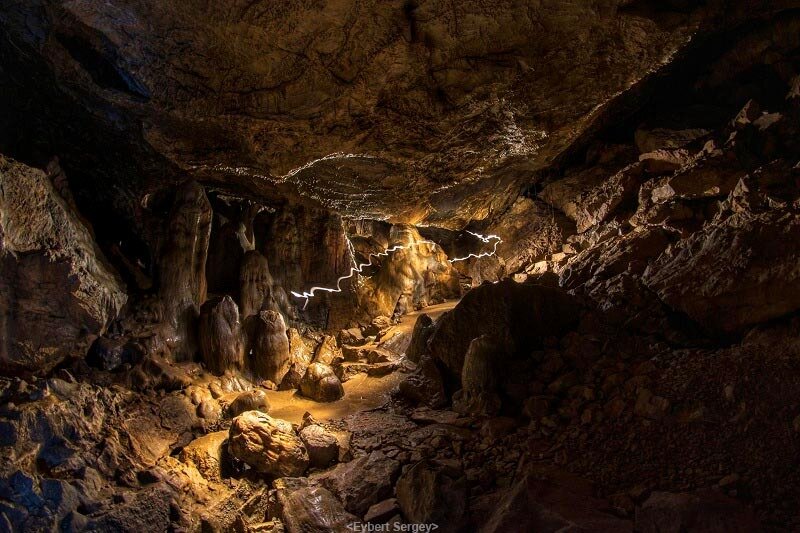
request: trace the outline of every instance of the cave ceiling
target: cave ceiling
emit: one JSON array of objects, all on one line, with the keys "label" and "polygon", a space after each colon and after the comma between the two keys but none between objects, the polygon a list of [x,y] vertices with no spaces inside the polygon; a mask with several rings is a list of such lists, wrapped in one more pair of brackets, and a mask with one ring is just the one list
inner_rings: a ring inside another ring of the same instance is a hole
[{"label": "cave ceiling", "polygon": [[[23,59],[26,71],[11,82],[51,98],[54,92],[106,131],[116,151],[136,160],[132,171],[148,176],[109,175],[103,187],[123,189],[129,198],[141,198],[148,190],[188,177],[260,198],[296,198],[352,216],[459,228],[503,210],[544,170],[595,127],[651,77],[670,67],[699,39],[780,7],[781,2],[739,2],[735,9],[725,2],[563,1],[327,0],[265,2],[251,1],[31,0],[12,3],[3,10],[6,53]],[[79,150],[62,143],[59,155],[63,160]],[[50,128],[60,128],[56,112]]]}]

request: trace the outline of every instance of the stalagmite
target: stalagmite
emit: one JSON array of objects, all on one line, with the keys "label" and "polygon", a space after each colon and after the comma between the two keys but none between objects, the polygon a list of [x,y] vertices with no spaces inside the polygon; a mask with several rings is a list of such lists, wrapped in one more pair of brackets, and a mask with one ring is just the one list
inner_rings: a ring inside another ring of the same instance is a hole
[{"label": "stalagmite", "polygon": [[230,296],[226,296],[208,301],[201,307],[199,335],[202,360],[211,371],[217,374],[221,374],[228,370],[239,370],[243,367],[244,353],[243,334],[237,305]]},{"label": "stalagmite", "polygon": [[280,383],[289,368],[290,362],[289,340],[287,335],[285,322],[278,311],[268,310],[259,313],[257,317],[252,317],[252,337],[249,364],[254,375],[260,379],[269,380],[276,384]]},{"label": "stalagmite", "polygon": [[206,299],[206,285],[205,270],[211,226],[212,211],[204,190],[197,182],[188,181],[178,189],[170,216],[160,260],[159,293],[165,319],[175,330],[175,346],[172,357],[176,360],[184,360],[192,356],[196,350],[195,329],[201,305]]}]

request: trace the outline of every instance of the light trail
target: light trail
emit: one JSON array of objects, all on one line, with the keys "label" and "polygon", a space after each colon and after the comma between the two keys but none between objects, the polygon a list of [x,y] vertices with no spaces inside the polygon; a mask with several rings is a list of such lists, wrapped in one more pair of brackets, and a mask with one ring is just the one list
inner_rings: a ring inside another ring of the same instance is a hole
[{"label": "light trail", "polygon": [[[386,249],[383,252],[373,253],[368,256],[368,262],[357,265],[355,265],[355,256],[353,252],[352,244],[348,238],[348,243],[355,266],[351,267],[350,272],[346,275],[342,276],[337,279],[335,287],[322,287],[316,286],[302,293],[291,291],[292,296],[305,299],[303,310],[307,307],[309,300],[314,297],[318,291],[332,293],[342,293],[341,282],[352,277],[357,274],[361,274],[364,268],[372,266],[374,258],[381,257],[387,257],[392,253],[398,250],[407,249],[425,244],[436,245],[434,241],[427,240],[417,241],[404,245],[396,245]],[[499,236],[495,235],[489,235],[485,236],[474,232],[468,231],[466,232],[478,238],[484,243],[494,242],[493,249],[489,252],[483,252],[479,254],[475,254],[471,253],[467,256],[448,260],[449,263],[453,263],[466,260],[472,258],[478,259],[495,255],[499,244],[503,242]]]},{"label": "light trail", "polygon": [[339,277],[336,283],[336,287],[313,287],[308,291],[300,293],[291,290],[291,294],[295,297],[305,299],[305,303],[302,309],[305,309],[310,299],[315,296],[317,291],[333,293],[338,293],[342,291],[341,286],[341,282],[352,277],[356,274],[360,274],[364,268],[372,266],[374,258],[381,257],[388,257],[390,253],[398,250],[410,248],[424,244],[437,244],[432,241],[425,240],[413,242],[407,245],[396,245],[385,250],[383,252],[373,253],[368,256],[369,262],[361,264],[357,266],[351,267],[350,271],[347,275]]},{"label": "light trail", "polygon": [[466,232],[476,237],[486,244],[494,240],[493,248],[491,252],[485,252],[478,254],[471,253],[464,257],[452,259],[448,262],[453,263],[473,258],[479,259],[480,258],[494,256],[496,253],[498,245],[503,242],[499,236],[491,234],[486,236],[470,231]]}]

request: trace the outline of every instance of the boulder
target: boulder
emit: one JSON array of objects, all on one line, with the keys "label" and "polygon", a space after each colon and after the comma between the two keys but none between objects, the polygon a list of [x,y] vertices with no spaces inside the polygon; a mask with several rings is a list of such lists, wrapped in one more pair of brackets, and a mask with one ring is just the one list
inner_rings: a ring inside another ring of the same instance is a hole
[{"label": "boulder", "polygon": [[200,311],[200,323],[199,330],[200,350],[203,362],[210,371],[218,375],[222,374],[227,370],[237,371],[243,368],[244,358],[244,345],[238,307],[230,296],[210,300],[203,304]]},{"label": "boulder", "polygon": [[400,463],[396,460],[388,457],[378,450],[369,455],[360,457],[346,463],[341,463],[333,469],[318,476],[316,480],[340,499],[347,510],[359,516],[363,516],[371,506],[391,496],[394,483],[400,470]]},{"label": "boulder", "polygon": [[420,360],[415,370],[404,380],[399,385],[399,393],[406,399],[416,405],[426,405],[432,408],[442,408],[447,402],[447,398],[443,380],[440,372],[432,357],[428,355],[423,355]]},{"label": "boulder", "polygon": [[205,435],[194,440],[184,447],[180,455],[180,460],[185,463],[194,466],[206,480],[221,482],[223,467],[226,463],[227,446],[225,446],[229,433],[228,431],[219,431]]},{"label": "boulder", "polygon": [[322,363],[312,363],[307,369],[300,383],[300,391],[302,395],[319,402],[330,402],[340,399],[344,394],[344,390],[340,381],[331,367]]},{"label": "boulder", "polygon": [[311,424],[300,430],[299,435],[305,446],[308,452],[311,466],[318,467],[326,467],[337,460],[339,456],[339,443],[336,437],[317,424]]},{"label": "boulder", "polygon": [[233,420],[229,433],[229,451],[233,457],[249,465],[259,472],[277,477],[284,476],[299,476],[305,472],[309,464],[309,457],[304,445],[289,422],[271,417],[258,411],[247,411]]},{"label": "boulder", "polygon": [[364,517],[364,521],[370,523],[385,524],[399,513],[400,509],[396,498],[390,498],[374,504],[370,507]]},{"label": "boulder", "polygon": [[685,532],[690,533],[747,533],[761,531],[761,526],[752,511],[736,500],[714,491],[706,489],[690,493],[678,493],[654,492],[636,511],[636,531],[643,533]]},{"label": "boulder", "polygon": [[[409,468],[398,480],[396,490],[398,504],[408,522],[419,524],[436,524],[440,527],[436,531],[449,532],[461,531],[465,523],[467,507],[467,482],[463,475],[427,461],[421,461]],[[509,529],[512,531],[520,529]]]},{"label": "boulder", "polygon": [[755,324],[776,318],[800,309],[800,216],[793,213],[775,210],[762,213],[744,211],[715,221],[689,237],[678,242],[661,254],[647,269],[643,276],[644,283],[670,307],[684,313],[708,329],[724,333],[739,331]]},{"label": "boulder", "polygon": [[281,381],[278,385],[278,390],[291,390],[298,389],[309,365],[300,363],[291,363],[286,373]]},{"label": "boulder", "polygon": [[346,512],[341,503],[325,488],[316,486],[309,486],[305,480],[290,478],[282,478],[274,482],[278,510],[274,512],[281,520],[289,533],[349,533],[353,530],[347,526],[358,522],[358,518]]},{"label": "boulder", "polygon": [[327,365],[332,365],[336,362],[342,360],[342,353],[337,344],[335,337],[327,335],[323,339],[323,340],[316,349],[313,360],[314,363],[321,363]]},{"label": "boulder", "polygon": [[365,344],[366,340],[361,332],[360,328],[355,327],[340,331],[339,338],[340,342],[344,345],[359,346]]},{"label": "boulder", "polygon": [[434,321],[426,314],[422,313],[418,317],[415,323],[412,334],[411,341],[406,351],[406,357],[410,360],[416,363],[427,350],[427,343],[433,331]]},{"label": "boulder", "polygon": [[45,173],[0,155],[0,365],[9,369],[47,371],[68,356],[83,356],[96,336],[103,333],[127,300],[124,285],[95,243],[92,232],[71,205],[60,196]]},{"label": "boulder", "polygon": [[530,283],[519,284],[508,278],[495,284],[485,284],[468,292],[454,309],[440,317],[428,343],[430,354],[445,372],[445,381],[460,382],[465,357],[471,340],[484,334],[504,339],[513,339],[515,344],[508,357],[526,357],[549,336],[559,336],[567,332],[578,319],[578,307],[573,298],[561,289],[541,286]]},{"label": "boulder", "polygon": [[246,391],[239,394],[227,407],[227,415],[232,418],[236,417],[245,412],[250,411],[260,411],[268,414],[270,408],[270,404],[268,400],[266,392],[262,389],[255,389],[257,390]]},{"label": "boulder", "polygon": [[497,391],[499,379],[497,365],[507,357],[504,353],[508,348],[487,335],[483,335],[472,340],[466,354],[462,371],[461,380],[462,389],[456,392],[453,397],[453,407],[457,412],[474,415],[493,415],[500,411],[501,401]]},{"label": "boulder", "polygon": [[279,312],[272,310],[260,311],[257,316],[250,318],[252,339],[250,346],[251,358],[249,362],[251,370],[256,377],[276,383],[281,383],[290,366],[290,346],[283,317]]}]

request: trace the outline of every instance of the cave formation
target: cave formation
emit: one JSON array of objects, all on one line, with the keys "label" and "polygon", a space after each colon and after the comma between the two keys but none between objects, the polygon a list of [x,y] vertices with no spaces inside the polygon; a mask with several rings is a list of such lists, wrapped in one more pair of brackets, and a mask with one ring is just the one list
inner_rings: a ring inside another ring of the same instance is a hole
[{"label": "cave formation", "polygon": [[800,3],[790,0],[655,0],[447,2],[440,0],[238,1],[24,0],[0,6],[0,531],[165,531],[314,533],[331,531],[636,532],[797,531],[800,527],[800,200]]}]

